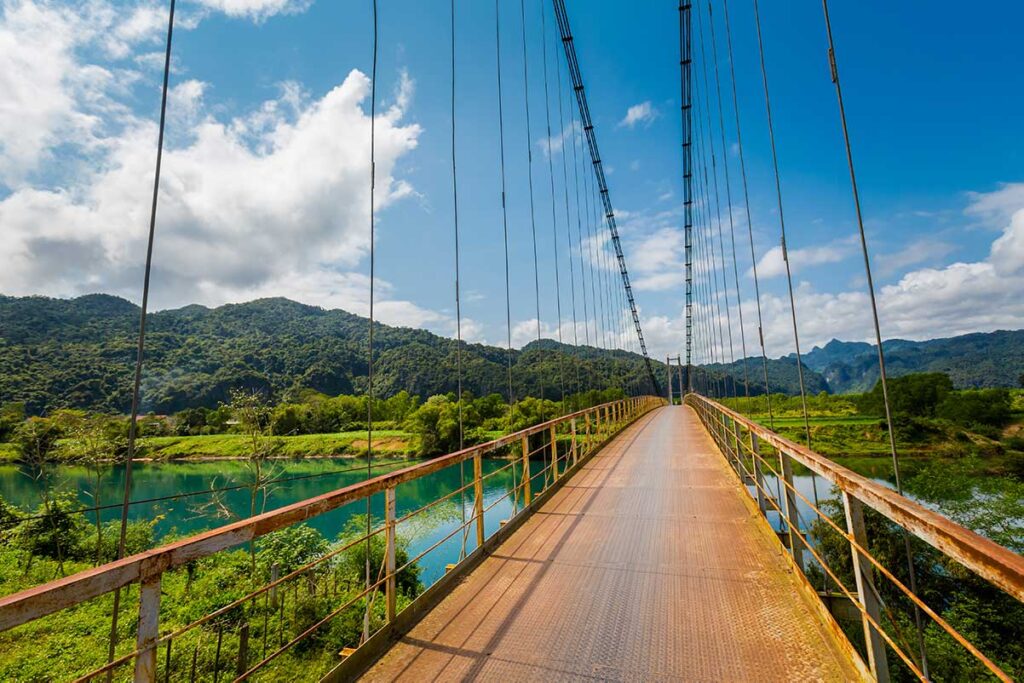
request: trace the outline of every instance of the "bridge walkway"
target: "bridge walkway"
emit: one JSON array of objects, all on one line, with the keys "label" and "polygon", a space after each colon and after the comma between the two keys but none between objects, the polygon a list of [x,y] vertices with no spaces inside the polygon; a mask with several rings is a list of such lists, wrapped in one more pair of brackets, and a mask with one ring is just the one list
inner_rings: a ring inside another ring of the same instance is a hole
[{"label": "bridge walkway", "polygon": [[614,680],[759,681],[858,680],[862,678],[796,576],[773,532],[746,501],[740,484],[689,407],[663,407],[643,417],[619,435],[471,573],[366,673],[365,680]]}]

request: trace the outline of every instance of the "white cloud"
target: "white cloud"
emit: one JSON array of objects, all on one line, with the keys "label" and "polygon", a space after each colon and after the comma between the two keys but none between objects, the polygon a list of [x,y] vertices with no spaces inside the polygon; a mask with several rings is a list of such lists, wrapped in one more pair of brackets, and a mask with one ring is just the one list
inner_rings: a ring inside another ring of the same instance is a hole
[{"label": "white cloud", "polygon": [[[269,293],[295,296],[311,303],[335,304],[359,311],[360,301],[345,270],[356,266],[368,247],[369,186],[369,118],[363,109],[370,81],[355,70],[342,83],[314,102],[287,87],[280,98],[266,103],[252,115],[222,122],[205,112],[202,102],[203,84],[188,80],[175,88],[173,100],[201,119],[185,143],[165,151],[155,252],[154,303],[159,307],[195,302],[214,304]],[[0,203],[0,218],[5,234],[0,256],[8,266],[0,276],[0,287],[4,292],[67,295],[99,290],[136,297],[145,238],[156,131],[153,123],[136,119],[121,136],[103,142],[109,151],[94,171],[82,174],[78,184],[57,190],[19,189]],[[393,176],[395,161],[416,146],[420,127],[400,121],[404,112],[396,104],[377,120],[377,207],[383,208],[409,193],[410,187]],[[383,314],[411,324],[428,324],[434,315],[392,302],[381,306]]]},{"label": "white cloud", "polygon": [[900,272],[911,266],[938,260],[955,251],[956,246],[950,243],[930,238],[922,238],[908,244],[898,251],[878,255],[875,260],[879,274],[884,277]]},{"label": "white cloud", "polygon": [[573,121],[559,132],[548,137],[543,137],[536,141],[536,145],[544,154],[553,156],[561,152],[566,143],[575,138],[582,139],[582,127],[575,121]]},{"label": "white cloud", "polygon": [[[792,272],[807,267],[841,262],[854,253],[854,244],[849,238],[824,245],[795,249],[788,249],[788,256]],[[775,246],[770,249],[762,256],[757,265],[758,276],[762,278],[770,278],[785,275],[786,271],[781,246]],[[751,270],[747,275],[753,275]]]},{"label": "white cloud", "polygon": [[[923,268],[906,273],[899,281],[878,289],[878,302],[883,338],[926,339],[1000,329],[1020,329],[1024,324],[1024,254],[1024,194],[1015,207],[1006,187],[994,193],[972,195],[972,202],[965,212],[969,215],[992,212],[1009,216],[985,259],[973,262],[959,262],[940,268]],[[833,294],[819,292],[806,282],[796,288],[795,297],[802,347],[808,349],[834,338],[849,340],[871,340],[873,336],[869,298],[864,290],[853,290]],[[785,297],[769,294],[761,296],[765,338],[769,354],[775,356],[793,352],[793,343],[789,303]],[[684,321],[681,315],[671,318],[652,317],[644,320],[644,329],[657,353],[674,352],[685,342]],[[744,316],[747,323],[748,353],[754,354],[756,308],[748,297],[744,302]],[[716,330],[719,321],[710,310],[704,315]],[[733,310],[734,339],[738,339],[736,332],[737,316]]]},{"label": "white cloud", "polygon": [[241,17],[261,21],[278,14],[291,14],[303,12],[312,4],[312,0],[195,0],[201,5],[212,10],[220,11],[231,17]]},{"label": "white cloud", "polygon": [[625,116],[619,123],[618,127],[634,128],[639,124],[648,126],[659,116],[659,112],[655,109],[650,101],[646,101],[629,107]]}]

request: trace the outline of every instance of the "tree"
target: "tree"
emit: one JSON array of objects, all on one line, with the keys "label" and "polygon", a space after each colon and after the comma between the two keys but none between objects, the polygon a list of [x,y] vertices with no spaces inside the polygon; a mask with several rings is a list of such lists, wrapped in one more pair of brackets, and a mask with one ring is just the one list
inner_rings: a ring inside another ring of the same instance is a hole
[{"label": "tree", "polygon": [[[953,389],[952,380],[944,373],[916,373],[889,379],[887,385],[891,408],[894,415],[902,417],[933,417],[937,407]],[[859,408],[862,413],[878,415],[884,415],[884,404],[880,380],[871,391],[861,397]]]},{"label": "tree", "polygon": [[946,397],[936,408],[936,416],[967,426],[1003,427],[1010,420],[1012,413],[1012,402],[1009,389],[986,389],[984,390],[968,390],[955,392]]},{"label": "tree", "polygon": [[[452,400],[445,396],[433,396],[410,415],[405,422],[405,428],[417,437],[419,455],[436,455],[456,451],[460,446],[460,426],[459,413],[460,403]],[[482,423],[481,417],[474,404],[463,401],[461,406],[462,410],[462,446],[478,442],[482,437],[479,428]]]},{"label": "tree", "polygon": [[86,492],[92,500],[95,508],[94,515],[94,524],[96,532],[95,551],[95,562],[97,566],[103,562],[103,528],[100,509],[102,505],[102,478],[119,452],[126,448],[126,440],[121,433],[118,425],[105,416],[69,410],[60,412],[59,417],[64,426],[63,432],[69,437],[69,454],[88,469],[91,481],[90,488]]}]

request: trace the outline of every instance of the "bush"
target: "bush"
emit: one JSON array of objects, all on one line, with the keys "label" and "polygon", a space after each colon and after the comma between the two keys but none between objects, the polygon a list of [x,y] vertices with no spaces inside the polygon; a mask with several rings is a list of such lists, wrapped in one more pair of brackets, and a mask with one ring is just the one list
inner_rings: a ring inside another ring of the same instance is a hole
[{"label": "bush", "polygon": [[993,428],[1003,427],[1011,419],[1011,399],[1009,391],[1005,389],[984,389],[959,391],[951,393],[936,407],[935,412],[938,417],[946,419],[961,425],[974,427],[975,431],[982,432],[981,427],[988,427],[986,435],[998,439],[998,430],[993,436]]},{"label": "bush", "polygon": [[[889,379],[887,385],[891,408],[894,416],[925,417],[933,417],[939,404],[943,402],[954,388],[949,377],[942,373],[917,373]],[[879,381],[871,391],[861,396],[857,406],[861,414],[884,415],[885,411],[881,383]]]}]

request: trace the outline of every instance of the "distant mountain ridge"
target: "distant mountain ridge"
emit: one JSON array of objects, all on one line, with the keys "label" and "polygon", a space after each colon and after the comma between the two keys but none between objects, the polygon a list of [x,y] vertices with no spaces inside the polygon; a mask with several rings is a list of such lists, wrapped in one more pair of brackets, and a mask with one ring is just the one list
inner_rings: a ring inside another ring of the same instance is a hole
[{"label": "distant mountain ridge", "polygon": [[[259,388],[279,399],[296,390],[311,389],[329,394],[362,392],[366,389],[368,320],[342,310],[327,310],[278,297],[210,308],[196,305],[153,313],[149,319],[142,397],[145,410],[164,414],[193,406],[215,406],[234,387]],[[69,299],[0,296],[0,402],[21,401],[36,415],[64,406],[126,413],[130,400],[130,380],[135,354],[139,308],[115,295],[95,294]],[[563,383],[567,391],[621,384],[634,387],[647,380],[642,357],[631,352],[565,345],[546,339],[512,351],[514,394],[559,398]],[[889,341],[885,345],[893,375],[925,370],[949,372],[957,386],[1012,386],[1024,368],[1024,331],[971,335],[927,342]],[[402,390],[423,396],[456,391],[456,342],[425,330],[375,325],[375,382],[378,395],[387,396]],[[834,341],[803,356],[807,391],[842,392],[869,389],[878,377],[873,345]],[[507,350],[499,347],[462,343],[463,387],[476,395],[507,392]],[[799,390],[794,356],[768,361],[772,391],[794,394]],[[702,382],[731,375],[742,392],[743,362],[707,366],[694,372]],[[764,392],[760,357],[746,362],[751,394]],[[652,361],[659,380],[665,382],[665,364]]]},{"label": "distant mountain ridge", "polygon": [[[1024,330],[1009,331],[1001,330],[988,333],[974,333],[954,337],[920,341],[893,339],[883,341],[887,371],[892,377],[918,372],[940,372],[948,374],[957,388],[1016,387],[1024,370]],[[844,342],[834,339],[822,347],[816,347],[801,357],[805,365],[823,376],[832,394],[869,391],[879,379],[877,345],[860,342]]]}]

